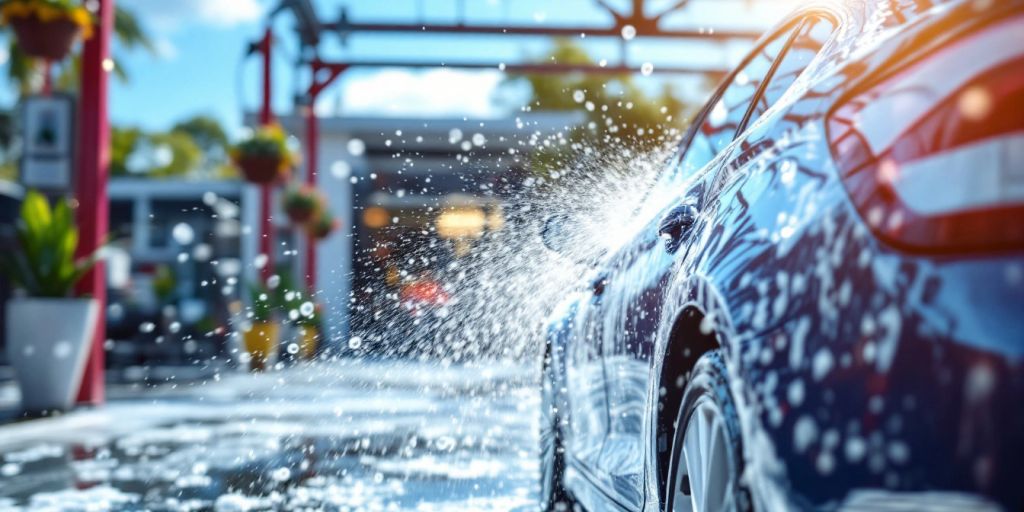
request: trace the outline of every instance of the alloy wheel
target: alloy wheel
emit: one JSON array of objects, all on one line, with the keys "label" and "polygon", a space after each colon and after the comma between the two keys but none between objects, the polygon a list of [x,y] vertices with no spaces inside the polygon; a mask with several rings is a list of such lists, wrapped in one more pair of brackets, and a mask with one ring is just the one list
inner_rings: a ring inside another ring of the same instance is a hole
[{"label": "alloy wheel", "polygon": [[676,494],[673,505],[673,511],[696,512],[711,512],[731,509],[730,498],[733,492],[731,477],[731,458],[727,445],[728,441],[723,416],[711,399],[704,398],[699,401],[685,427],[680,465],[676,472]]}]

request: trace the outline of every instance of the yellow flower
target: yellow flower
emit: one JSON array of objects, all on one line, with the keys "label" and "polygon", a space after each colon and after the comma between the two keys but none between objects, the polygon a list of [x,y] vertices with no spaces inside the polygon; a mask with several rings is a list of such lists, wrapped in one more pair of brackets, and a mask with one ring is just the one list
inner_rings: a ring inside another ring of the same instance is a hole
[{"label": "yellow flower", "polygon": [[91,38],[93,31],[93,20],[89,12],[83,7],[64,8],[36,0],[23,0],[9,2],[0,7],[0,21],[4,24],[10,23],[14,19],[34,17],[44,23],[48,23],[60,20],[68,20],[80,27],[84,39]]},{"label": "yellow flower", "polygon": [[68,13],[69,19],[77,24],[81,27],[83,39],[88,39],[92,36],[93,30],[93,21],[91,16],[86,9],[80,7],[73,10]]},{"label": "yellow flower", "polygon": [[2,13],[3,21],[5,24],[10,22],[11,19],[18,18],[23,18],[32,16],[34,11],[30,5],[19,2],[13,2],[4,5],[0,13]]}]

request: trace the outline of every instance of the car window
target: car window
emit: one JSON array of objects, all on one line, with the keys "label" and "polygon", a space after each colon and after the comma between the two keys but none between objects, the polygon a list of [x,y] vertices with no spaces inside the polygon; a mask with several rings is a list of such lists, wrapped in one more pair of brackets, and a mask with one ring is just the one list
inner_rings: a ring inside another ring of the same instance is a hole
[{"label": "car window", "polygon": [[929,48],[918,59],[896,67],[841,102],[828,116],[828,137],[834,160],[853,202],[876,233],[911,248],[964,251],[998,249],[1019,249],[1024,241],[1024,233],[1019,227],[1024,200],[1024,58],[1020,38],[1024,30],[1024,15],[991,24],[937,48]]},{"label": "car window", "polygon": [[773,63],[790,37],[789,30],[774,39],[753,55],[747,65],[736,73],[731,83],[727,86],[718,102],[717,101],[709,112],[700,130],[706,135],[710,147],[716,154],[732,141],[738,131],[740,124],[758,89],[771,70]]},{"label": "car window", "polygon": [[913,64],[842,104],[829,118],[830,144],[844,174],[848,175],[873,166],[884,160],[897,164],[904,164],[989,139],[1024,130],[1024,122],[1019,109],[1024,83],[1020,70],[1024,60],[1024,51],[1018,43],[1020,30],[1024,30],[1024,18],[1017,18],[943,48],[932,57]]},{"label": "car window", "polygon": [[777,65],[761,95],[753,107],[748,122],[753,122],[779,100],[807,67],[829,38],[835,27],[832,21],[821,17],[814,17],[808,19],[800,28],[796,36]]},{"label": "car window", "polygon": [[677,179],[688,177],[702,168],[733,140],[757,90],[771,69],[772,64],[791,37],[793,31],[792,27],[781,32],[750,56],[741,70],[736,73],[719,96],[714,105],[705,111],[704,117],[696,121],[700,123],[699,128],[694,133],[674,174]]}]

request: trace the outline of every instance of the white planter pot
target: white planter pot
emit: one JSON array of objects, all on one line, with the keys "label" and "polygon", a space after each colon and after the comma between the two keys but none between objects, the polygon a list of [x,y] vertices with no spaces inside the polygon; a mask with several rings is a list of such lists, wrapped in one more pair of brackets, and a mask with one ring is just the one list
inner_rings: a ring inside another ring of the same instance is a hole
[{"label": "white planter pot", "polygon": [[30,411],[66,410],[72,406],[80,385],[98,315],[98,302],[92,299],[34,298],[10,299],[6,306],[7,335],[8,353],[21,390],[23,410]]}]

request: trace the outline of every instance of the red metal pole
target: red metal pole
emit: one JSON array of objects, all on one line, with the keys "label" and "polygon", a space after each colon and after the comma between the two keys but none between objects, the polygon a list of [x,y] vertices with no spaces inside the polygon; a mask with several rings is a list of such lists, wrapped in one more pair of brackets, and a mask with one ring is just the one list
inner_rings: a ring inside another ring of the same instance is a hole
[{"label": "red metal pole", "polygon": [[271,103],[272,83],[272,64],[271,53],[273,41],[273,34],[270,25],[266,29],[260,45],[263,59],[263,75],[262,79],[263,93],[260,117],[261,124],[268,124],[272,122],[273,116]]},{"label": "red metal pole", "polygon": [[[261,218],[259,251],[267,258],[261,270],[261,276],[264,281],[272,275],[274,268],[274,252],[273,243],[274,235],[272,219],[272,184],[263,184],[261,188],[261,201],[260,212]],[[273,34],[271,28],[268,24],[261,45],[261,49],[263,60],[263,75],[262,79],[263,93],[260,115],[260,122],[263,126],[273,122],[272,101],[272,54]]]},{"label": "red metal pole", "polygon": [[[111,39],[114,17],[114,0],[98,0],[95,16],[98,26],[91,38],[85,41],[81,63],[81,84],[78,141],[78,172],[75,195],[78,201],[77,220],[80,231],[79,255],[91,254],[105,243],[108,230],[108,215],[107,182],[109,167],[108,74],[113,69],[110,57]],[[104,400],[104,358],[106,289],[104,264],[101,260],[80,282],[77,291],[81,294],[90,296],[99,302],[99,316],[93,336],[91,349],[77,400],[80,404],[102,404]]]},{"label": "red metal pole", "polygon": [[52,63],[49,59],[43,60],[43,82],[42,93],[47,96],[52,95]]},{"label": "red metal pole", "polygon": [[[317,95],[313,93],[309,106],[305,109],[306,117],[306,147],[307,151],[305,183],[312,187],[316,187],[317,175],[318,135],[318,119],[314,108]],[[317,239],[307,233],[306,262],[306,287],[309,292],[315,291],[316,281]]]},{"label": "red metal pole", "polygon": [[[309,103],[304,113],[307,122],[306,129],[306,183],[311,186],[315,186],[317,181],[319,122],[315,110],[315,104],[319,94],[323,90],[345,70],[349,67],[342,64],[327,66],[317,59],[311,63],[312,80],[308,91]],[[316,238],[307,235],[306,274],[306,284],[308,290],[315,291],[316,281]],[[327,76],[320,76],[320,70],[328,70]]]}]

